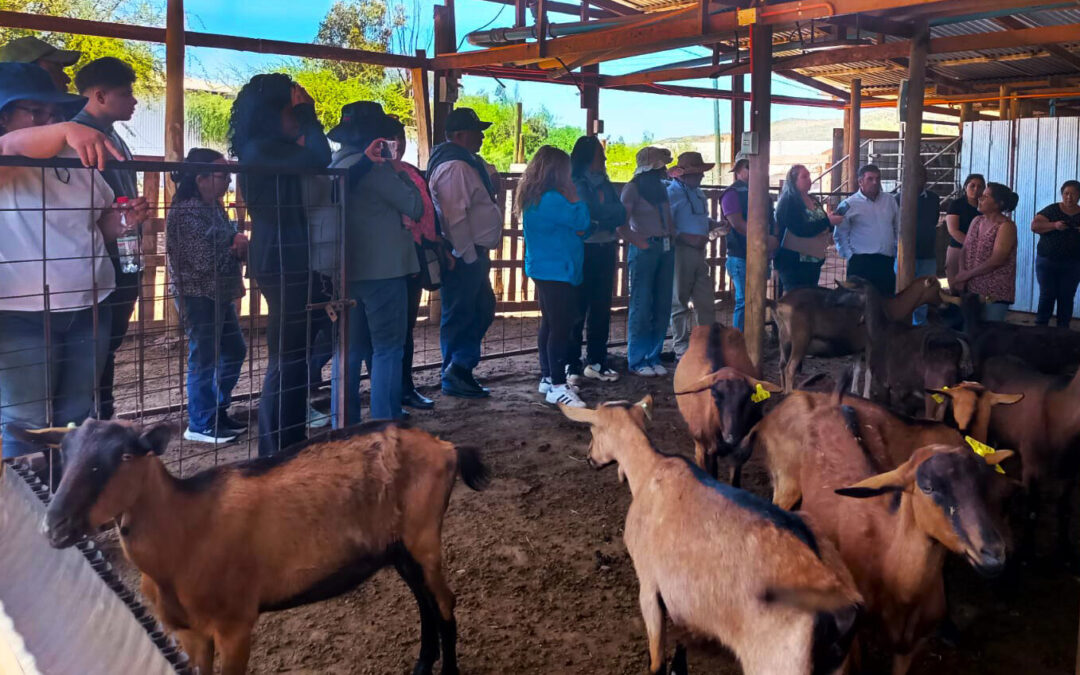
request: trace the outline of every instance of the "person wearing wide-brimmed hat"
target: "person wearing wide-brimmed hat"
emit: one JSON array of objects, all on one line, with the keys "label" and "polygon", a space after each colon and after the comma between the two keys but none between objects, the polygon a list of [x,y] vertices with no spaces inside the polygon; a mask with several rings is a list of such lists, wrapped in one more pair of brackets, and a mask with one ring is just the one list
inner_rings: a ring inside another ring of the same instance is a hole
[{"label": "person wearing wide-brimmed hat", "polygon": [[[336,412],[338,387],[345,386],[346,425],[361,422],[360,375],[362,363],[369,363],[371,385],[369,414],[372,419],[397,419],[402,417],[402,363],[407,330],[407,276],[419,272],[419,266],[411,233],[404,227],[403,216],[418,220],[424,213],[422,195],[387,146],[379,148],[381,154],[373,164],[368,153],[372,143],[393,138],[396,128],[377,102],[348,103],[342,110],[341,123],[329,132],[328,137],[342,146],[333,155],[331,168],[348,170],[344,219],[347,286],[344,293],[357,303],[349,311],[348,371],[345,380],[341,377],[337,355],[341,350],[335,350],[334,404]],[[363,167],[358,175],[353,167]]]},{"label": "person wearing wide-brimmed hat", "polygon": [[699,152],[685,152],[679,155],[676,166],[668,171],[673,179],[668,186],[668,194],[675,225],[675,266],[671,318],[673,337],[673,349],[677,357],[681,357],[688,348],[691,330],[697,325],[711,325],[715,319],[714,301],[715,292],[706,257],[709,233],[716,225],[708,214],[708,203],[700,187],[704,174],[714,167],[716,163],[706,163]]},{"label": "person wearing wide-brimmed hat", "polygon": [[75,65],[82,56],[82,52],[75,50],[65,50],[59,49],[40,39],[32,36],[24,36],[10,41],[0,48],[0,62],[27,63],[37,65],[46,71],[52,80],[57,92],[67,92],[71,79],[63,69]]},{"label": "person wearing wide-brimmed hat", "polygon": [[670,319],[674,268],[674,253],[672,243],[674,223],[664,180],[667,176],[666,167],[672,160],[671,152],[662,147],[648,146],[637,151],[634,177],[625,185],[620,198],[629,215],[629,224],[620,229],[620,235],[629,242],[628,267],[630,282],[630,295],[628,325],[628,365],[631,372],[646,377],[667,375],[667,371],[660,363],[660,355]]},{"label": "person wearing wide-brimmed hat", "polygon": [[[100,173],[88,169],[24,167],[0,167],[0,425],[4,426],[3,453],[8,458],[30,450],[5,433],[8,423],[17,422],[35,428],[79,423],[93,411],[94,392],[104,361],[109,338],[106,331],[95,332],[95,323],[109,325],[109,306],[104,302],[114,288],[113,270],[105,251],[104,242],[119,235],[120,213],[111,207],[114,195]],[[103,170],[106,159],[123,158],[100,132],[72,122],[49,124],[59,106],[82,103],[81,97],[57,91],[46,70],[28,63],[0,63],[0,154],[42,159],[56,156],[82,159],[82,164]]]},{"label": "person wearing wide-brimmed hat", "polygon": [[478,154],[483,144],[484,132],[492,123],[480,120],[473,109],[462,107],[452,111],[446,118],[446,141],[433,148],[427,171],[429,187],[443,233],[453,247],[454,265],[444,272],[440,292],[442,303],[440,342],[443,358],[442,391],[448,395],[466,398],[490,397],[490,391],[474,379],[473,370],[479,363],[482,340],[495,317],[495,299],[490,280],[490,250],[499,245],[502,235],[503,213],[498,201],[498,191],[489,172],[488,166]]}]

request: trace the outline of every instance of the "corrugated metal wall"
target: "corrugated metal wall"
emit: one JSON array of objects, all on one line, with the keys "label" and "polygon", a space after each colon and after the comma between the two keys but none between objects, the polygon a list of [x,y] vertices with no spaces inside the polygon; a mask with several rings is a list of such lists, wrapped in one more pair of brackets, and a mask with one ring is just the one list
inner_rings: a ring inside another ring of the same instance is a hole
[{"label": "corrugated metal wall", "polygon": [[[1030,231],[1030,223],[1038,211],[1060,199],[1059,188],[1063,181],[1080,177],[1080,117],[1058,117],[1054,118],[1032,118],[1008,121],[977,121],[964,123],[961,157],[961,174],[982,173],[988,181],[1006,183],[1019,195],[1019,204],[1013,216],[1018,230],[1016,301],[1011,309],[1019,311],[1035,312],[1039,290],[1034,274],[1035,252],[1038,236]],[[1080,317],[1080,302],[1076,314]]]}]

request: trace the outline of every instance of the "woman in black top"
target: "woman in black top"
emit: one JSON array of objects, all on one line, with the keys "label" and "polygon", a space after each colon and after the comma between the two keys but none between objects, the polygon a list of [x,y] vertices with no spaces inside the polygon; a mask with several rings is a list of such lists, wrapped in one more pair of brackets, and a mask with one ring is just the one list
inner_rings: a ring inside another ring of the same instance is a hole
[{"label": "woman in black top", "polygon": [[959,271],[962,246],[973,219],[979,215],[977,204],[986,186],[985,178],[980,174],[974,173],[966,177],[962,194],[952,201],[946,213],[946,224],[950,237],[950,241],[946,256],[946,275],[951,281]]},{"label": "woman in black top", "polygon": [[[239,92],[232,108],[229,133],[230,149],[242,164],[282,168],[283,174],[241,173],[239,184],[253,222],[248,267],[268,305],[267,330],[268,361],[259,406],[259,456],[267,456],[304,439],[307,414],[307,369],[308,301],[319,302],[329,297],[312,280],[309,257],[309,235],[301,175],[288,172],[293,169],[323,169],[330,164],[331,150],[309,94],[289,77],[281,73],[256,75]],[[319,318],[312,312],[311,321]]]},{"label": "woman in black top", "polygon": [[1080,279],[1080,185],[1080,181],[1068,180],[1060,187],[1061,201],[1042,209],[1034,218],[1031,224],[1031,230],[1040,235],[1035,265],[1040,291],[1035,324],[1047,326],[1056,302],[1057,308],[1057,327],[1068,328],[1073,312],[1073,302]]},{"label": "woman in black top", "polygon": [[828,235],[832,228],[843,221],[843,216],[827,214],[822,205],[809,194],[812,184],[810,174],[804,165],[796,165],[791,167],[786,177],[783,190],[776,207],[776,221],[782,237],[781,246],[775,257],[775,263],[785,293],[800,288],[817,286],[821,268],[825,259]]}]

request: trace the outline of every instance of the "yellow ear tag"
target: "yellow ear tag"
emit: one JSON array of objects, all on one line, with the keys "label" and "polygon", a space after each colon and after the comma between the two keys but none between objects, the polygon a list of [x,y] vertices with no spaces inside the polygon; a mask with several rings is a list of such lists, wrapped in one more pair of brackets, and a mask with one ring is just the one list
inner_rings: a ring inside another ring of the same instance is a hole
[{"label": "yellow ear tag", "polygon": [[751,396],[751,401],[755,403],[759,403],[771,397],[771,393],[764,389],[761,383],[757,383],[756,385],[755,392]]},{"label": "yellow ear tag", "polygon": [[[940,394],[935,393],[931,395],[933,401],[939,404],[943,404],[945,401],[944,397]],[[946,386],[941,389],[946,391],[950,388]]]},{"label": "yellow ear tag", "polygon": [[[993,448],[969,436],[965,436],[965,440],[974,452],[981,457],[985,457],[989,455],[995,454],[996,450]],[[999,473],[1004,474],[1005,472],[1003,468],[999,465],[995,465],[995,470]]]}]

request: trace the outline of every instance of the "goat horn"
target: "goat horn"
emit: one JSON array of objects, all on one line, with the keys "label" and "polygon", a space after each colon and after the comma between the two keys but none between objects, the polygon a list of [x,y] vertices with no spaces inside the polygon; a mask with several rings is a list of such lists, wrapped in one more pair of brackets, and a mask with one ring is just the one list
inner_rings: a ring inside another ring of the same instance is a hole
[{"label": "goat horn", "polygon": [[939,296],[942,303],[948,304],[956,306],[960,306],[962,301],[960,297],[949,294],[943,291],[939,291]]}]

